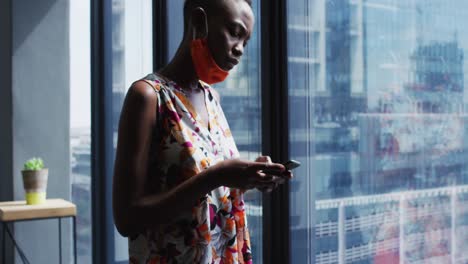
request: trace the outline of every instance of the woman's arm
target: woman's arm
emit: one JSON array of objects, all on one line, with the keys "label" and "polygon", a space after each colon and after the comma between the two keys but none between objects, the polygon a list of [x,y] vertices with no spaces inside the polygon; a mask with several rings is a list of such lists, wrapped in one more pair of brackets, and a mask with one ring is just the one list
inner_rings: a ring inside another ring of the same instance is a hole
[{"label": "woman's arm", "polygon": [[156,116],[157,96],[155,92],[151,86],[141,81],[134,83],[127,93],[120,117],[118,139],[114,168],[113,183],[113,211],[115,223],[118,230],[124,237],[135,232],[137,225],[135,221],[139,218],[131,217],[134,213],[133,204],[144,195],[144,186],[146,181],[148,156],[152,132],[155,125]]},{"label": "woman's arm", "polygon": [[168,222],[183,211],[190,211],[197,197],[201,197],[213,189],[217,187],[217,183],[211,179],[206,171],[186,181],[176,188],[166,193],[153,195],[145,194],[145,184],[147,184],[147,168],[149,149],[151,141],[151,136],[156,125],[157,105],[157,96],[153,89],[146,83],[141,81],[135,83],[128,91],[120,117],[118,140],[116,158],[114,167],[113,188],[113,208],[115,223],[118,230],[124,237],[157,225]]}]

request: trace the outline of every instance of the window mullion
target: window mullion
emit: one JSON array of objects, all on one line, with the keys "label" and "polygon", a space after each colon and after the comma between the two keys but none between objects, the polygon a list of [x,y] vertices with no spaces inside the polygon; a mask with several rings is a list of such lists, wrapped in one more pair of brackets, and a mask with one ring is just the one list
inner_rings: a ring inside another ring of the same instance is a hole
[{"label": "window mullion", "polygon": [[[260,22],[262,27],[262,96],[262,124],[263,138],[262,147],[263,153],[270,155],[275,162],[285,162],[289,157],[288,97],[287,84],[287,35],[286,0],[273,0],[271,1],[262,1]],[[274,192],[264,195],[263,206],[264,244],[263,250],[264,258],[264,263],[290,263],[289,218],[289,183],[286,182]]]}]

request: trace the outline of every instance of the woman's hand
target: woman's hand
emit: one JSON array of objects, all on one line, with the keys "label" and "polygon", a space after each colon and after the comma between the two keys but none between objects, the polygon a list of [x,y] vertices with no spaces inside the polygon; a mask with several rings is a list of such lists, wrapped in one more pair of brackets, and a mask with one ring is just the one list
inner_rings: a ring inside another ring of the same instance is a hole
[{"label": "woman's hand", "polygon": [[[277,176],[269,174],[269,171],[265,172],[266,176],[272,179],[272,184],[266,185],[268,186],[257,187],[258,190],[262,192],[266,192],[268,193],[272,191],[277,188],[279,184],[283,184],[287,179],[291,179],[293,176],[291,171],[289,170],[285,170],[282,174],[281,176]],[[272,163],[271,158],[268,156],[259,156],[255,161],[257,162]]]},{"label": "woman's hand", "polygon": [[[246,190],[246,189],[261,188],[272,188],[285,177],[287,177],[287,172],[285,175],[285,168],[282,164],[267,162],[254,162],[237,159],[229,160],[223,161],[209,168],[208,169],[210,174],[213,175],[214,179],[220,186],[224,186],[234,188]],[[264,172],[268,170],[268,174]]]},{"label": "woman's hand", "polygon": [[256,188],[263,192],[270,192],[280,184],[284,183],[286,179],[291,179],[292,175],[291,171],[285,169],[284,165],[277,163],[272,163],[270,157],[266,156],[260,156],[254,162],[237,159],[224,161],[219,163],[214,166],[209,168],[210,174],[214,175],[216,182],[220,185],[244,190]]}]

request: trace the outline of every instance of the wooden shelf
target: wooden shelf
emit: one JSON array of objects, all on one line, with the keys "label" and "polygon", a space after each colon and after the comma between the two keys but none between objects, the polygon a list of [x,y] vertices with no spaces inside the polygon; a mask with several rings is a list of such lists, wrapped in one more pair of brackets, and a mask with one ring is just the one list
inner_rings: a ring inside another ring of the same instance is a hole
[{"label": "wooden shelf", "polygon": [[48,199],[44,204],[36,205],[27,205],[25,201],[18,201],[0,202],[0,221],[5,222],[27,220],[31,220],[45,218],[61,217],[65,217],[76,216],[76,206],[72,203],[62,199]]}]

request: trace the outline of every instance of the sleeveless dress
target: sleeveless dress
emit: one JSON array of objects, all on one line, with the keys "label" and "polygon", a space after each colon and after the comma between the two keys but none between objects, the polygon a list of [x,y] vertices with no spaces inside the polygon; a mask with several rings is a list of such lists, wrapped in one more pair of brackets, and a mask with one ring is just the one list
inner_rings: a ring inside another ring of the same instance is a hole
[{"label": "sleeveless dress", "polygon": [[[208,128],[205,126],[184,94],[183,89],[174,82],[156,74],[151,74],[142,79],[153,87],[158,97],[157,116],[157,126],[152,137],[148,167],[150,178],[147,189],[152,193],[160,193],[168,191],[187,179],[196,175],[203,170],[223,160],[238,158],[239,154],[223,112],[219,103],[212,93],[211,87],[201,81],[199,86],[204,91],[209,120]],[[129,253],[130,263],[135,264],[147,263],[154,264],[164,263],[171,264],[179,263],[222,264],[252,263],[250,240],[244,207],[243,195],[240,190],[220,186],[204,196],[189,202],[193,203],[192,211],[178,217],[170,223],[129,238]]]}]

